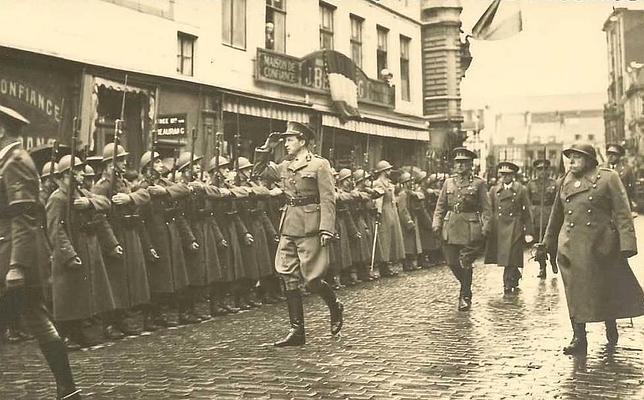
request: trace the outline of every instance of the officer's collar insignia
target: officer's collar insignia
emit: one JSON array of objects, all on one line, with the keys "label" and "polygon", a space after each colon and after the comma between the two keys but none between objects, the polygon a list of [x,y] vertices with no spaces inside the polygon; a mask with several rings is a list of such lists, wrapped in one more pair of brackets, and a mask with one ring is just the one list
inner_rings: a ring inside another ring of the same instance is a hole
[{"label": "officer's collar insignia", "polygon": [[288,164],[288,169],[292,171],[296,171],[306,166],[311,160],[310,153],[307,153],[307,155],[303,157],[298,157],[291,161],[289,165]]}]

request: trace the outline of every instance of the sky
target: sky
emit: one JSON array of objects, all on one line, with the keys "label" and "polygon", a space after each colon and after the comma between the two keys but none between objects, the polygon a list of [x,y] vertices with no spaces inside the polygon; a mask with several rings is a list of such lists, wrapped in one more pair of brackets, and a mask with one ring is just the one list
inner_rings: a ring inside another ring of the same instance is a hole
[{"label": "sky", "polygon": [[[613,10],[613,6],[644,9],[644,0],[625,1],[597,0],[520,0],[523,20],[523,31],[514,37],[499,41],[485,41],[471,40],[471,51],[474,59],[461,84],[461,91],[464,109],[507,103],[509,98],[558,94],[605,93],[607,88],[607,59],[605,34],[602,30],[603,24]],[[492,0],[461,0],[463,7],[462,18],[464,31],[469,34],[473,26]]]}]

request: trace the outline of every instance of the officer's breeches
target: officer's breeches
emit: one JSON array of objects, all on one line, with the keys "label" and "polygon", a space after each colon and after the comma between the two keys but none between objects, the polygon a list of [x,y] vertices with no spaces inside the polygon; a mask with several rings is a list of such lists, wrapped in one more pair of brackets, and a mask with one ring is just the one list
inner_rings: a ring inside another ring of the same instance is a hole
[{"label": "officer's breeches", "polygon": [[[25,327],[40,343],[46,343],[61,340],[51,320],[51,315],[45,306],[42,292],[40,288],[26,288],[22,294],[24,296],[21,316]],[[6,325],[11,314],[9,297],[5,295],[0,300],[0,332],[3,332]]]},{"label": "officer's breeches", "polygon": [[321,279],[326,275],[329,265],[329,252],[328,247],[322,247],[320,243],[320,238],[318,235],[307,237],[294,237],[282,235],[279,240],[275,261],[275,268],[284,281],[287,290],[293,290],[297,289],[301,278],[308,284],[316,279]]},{"label": "officer's breeches", "polygon": [[460,295],[464,297],[470,297],[471,299],[472,294],[471,290],[472,278],[473,273],[472,268],[473,263],[476,258],[482,251],[482,244],[477,243],[477,244],[465,246],[461,245],[443,244],[443,251],[447,264],[454,275],[459,281],[461,285]]}]

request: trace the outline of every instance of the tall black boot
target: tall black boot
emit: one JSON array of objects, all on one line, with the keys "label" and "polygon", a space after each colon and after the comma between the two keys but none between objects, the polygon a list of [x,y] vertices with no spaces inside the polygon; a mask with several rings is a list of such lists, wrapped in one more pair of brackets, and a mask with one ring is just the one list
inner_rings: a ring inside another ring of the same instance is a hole
[{"label": "tall black boot", "polygon": [[47,362],[54,376],[57,387],[57,399],[74,400],[80,400],[80,390],[77,389],[74,381],[66,350],[63,342],[59,340],[55,340],[47,343],[40,343],[41,351]]},{"label": "tall black boot", "polygon": [[274,343],[274,346],[278,347],[297,346],[305,345],[305,336],[304,321],[303,306],[301,292],[298,290],[286,290],[286,299],[288,308],[290,324],[290,329],[286,337],[283,339]]},{"label": "tall black boot", "polygon": [[577,354],[585,354],[587,350],[587,340],[586,336],[585,323],[578,323],[574,322],[571,317],[571,322],[573,329],[573,337],[569,345],[565,346],[563,349],[563,353],[568,355]]},{"label": "tall black boot", "polygon": [[471,290],[473,270],[472,270],[471,266],[468,268],[462,268],[460,272],[461,272],[461,287],[459,304],[458,311],[467,311],[471,309],[472,292]]},{"label": "tall black boot", "polygon": [[606,333],[606,337],[608,341],[608,346],[613,346],[617,345],[618,340],[619,336],[616,323],[616,320],[606,320],[605,323]]},{"label": "tall black boot", "polygon": [[331,334],[335,335],[339,333],[343,324],[343,316],[344,306],[337,298],[332,288],[323,280],[318,280],[317,283],[313,284],[311,288],[313,292],[319,295],[327,305],[330,311],[330,322]]},{"label": "tall black boot", "polygon": [[455,277],[459,282],[460,283],[462,283],[462,268],[459,266],[452,266],[450,265],[449,267],[451,271]]},{"label": "tall black boot", "polygon": [[540,269],[539,274],[536,276],[539,278],[544,279],[547,277],[546,266],[546,261],[539,261],[539,265]]}]

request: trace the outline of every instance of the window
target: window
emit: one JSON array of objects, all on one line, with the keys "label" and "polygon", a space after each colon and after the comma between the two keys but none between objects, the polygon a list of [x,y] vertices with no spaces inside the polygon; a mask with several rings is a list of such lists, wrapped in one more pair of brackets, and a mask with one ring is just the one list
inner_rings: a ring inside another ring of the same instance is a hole
[{"label": "window", "polygon": [[222,0],[223,11],[222,14],[222,39],[224,44],[241,49],[246,49],[246,0]]},{"label": "window", "polygon": [[351,56],[353,61],[357,66],[362,67],[362,31],[363,19],[359,17],[354,15],[350,15],[351,27],[351,37],[350,41],[351,45]]},{"label": "window", "polygon": [[580,141],[581,139],[581,135],[579,134],[575,134],[574,136],[574,140],[576,141]]},{"label": "window", "polygon": [[177,32],[177,72],[184,75],[193,76],[194,70],[194,43],[197,37],[181,32]]},{"label": "window", "polygon": [[387,68],[388,65],[387,60],[387,41],[388,29],[377,25],[377,76],[382,79],[382,70]]},{"label": "window", "polygon": [[266,49],[274,50],[281,53],[285,53],[286,33],[285,25],[286,19],[286,15],[285,0],[266,0],[266,13],[265,36],[265,45]]},{"label": "window", "polygon": [[594,141],[595,139],[595,135],[593,134],[589,134],[588,136],[588,140],[590,141]]},{"label": "window", "polygon": [[406,101],[410,101],[410,90],[409,67],[409,58],[410,50],[409,52],[410,43],[411,39],[401,35],[400,38],[400,74],[401,92],[401,96],[402,100]]},{"label": "window", "polygon": [[321,2],[319,6],[320,12],[320,24],[319,28],[320,32],[320,49],[333,49],[333,17],[334,9],[332,6],[322,3]]}]

